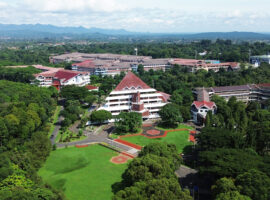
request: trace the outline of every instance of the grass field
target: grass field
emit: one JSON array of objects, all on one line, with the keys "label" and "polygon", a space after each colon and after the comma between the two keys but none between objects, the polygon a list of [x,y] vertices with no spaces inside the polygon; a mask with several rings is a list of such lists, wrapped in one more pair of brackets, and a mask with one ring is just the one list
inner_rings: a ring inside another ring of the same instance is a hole
[{"label": "grass field", "polygon": [[126,137],[121,138],[121,139],[141,146],[145,146],[150,143],[157,142],[165,142],[175,144],[177,148],[178,152],[178,153],[182,153],[185,147],[188,146],[192,145],[192,143],[188,141],[189,137],[189,131],[177,131],[175,132],[168,132],[166,137],[160,138],[151,139],[141,135],[138,136]]},{"label": "grass field", "polygon": [[115,182],[120,182],[122,174],[128,165],[126,164],[117,165],[110,162],[110,158],[119,154],[114,151],[99,145],[94,145],[84,148],[78,148],[72,147],[64,149],[59,149],[55,151],[52,151],[44,166],[40,169],[39,174],[47,184],[48,183],[55,188],[63,190],[68,200],[84,200],[88,199],[99,200],[104,200],[111,199],[112,195],[113,195],[111,187]]},{"label": "grass field", "polygon": [[192,130],[195,129],[193,127],[183,124],[179,124],[178,127],[174,128],[169,128],[155,127],[158,129],[166,131],[166,130],[179,129],[184,129],[184,128]]}]

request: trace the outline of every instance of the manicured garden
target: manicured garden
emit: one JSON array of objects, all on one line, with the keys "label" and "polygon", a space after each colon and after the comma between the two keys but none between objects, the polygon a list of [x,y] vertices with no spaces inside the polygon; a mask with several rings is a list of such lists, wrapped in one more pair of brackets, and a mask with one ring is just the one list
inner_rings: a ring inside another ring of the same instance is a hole
[{"label": "manicured garden", "polygon": [[119,182],[122,174],[127,167],[127,163],[118,165],[110,162],[111,157],[119,155],[114,151],[99,145],[92,145],[85,148],[77,148],[73,147],[52,151],[44,166],[40,169],[39,174],[45,182],[49,183],[54,188],[63,190],[68,200],[72,200],[74,199],[78,200],[93,199],[98,200],[111,199],[112,195],[113,195],[111,187],[114,183]]},{"label": "manicured garden", "polygon": [[157,138],[149,138],[142,135],[133,136],[129,137],[121,137],[122,140],[127,141],[131,143],[136,144],[141,146],[145,146],[150,143],[157,142],[165,142],[169,144],[175,144],[178,151],[178,153],[182,153],[185,147],[193,145],[191,144],[193,143],[189,142],[189,131],[176,131],[174,132],[168,132],[166,136],[165,137]]},{"label": "manicured garden", "polygon": [[59,143],[71,142],[80,141],[85,139],[88,138],[84,135],[83,134],[82,130],[79,131],[79,133],[75,133],[69,130],[60,130],[56,138],[56,142]]}]

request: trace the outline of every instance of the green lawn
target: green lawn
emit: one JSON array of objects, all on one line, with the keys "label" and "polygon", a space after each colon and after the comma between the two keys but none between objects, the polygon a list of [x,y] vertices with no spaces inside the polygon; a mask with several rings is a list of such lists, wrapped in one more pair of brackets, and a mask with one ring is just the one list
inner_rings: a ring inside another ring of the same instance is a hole
[{"label": "green lawn", "polygon": [[194,128],[190,126],[183,124],[179,124],[178,127],[174,128],[169,128],[155,127],[158,129],[166,131],[166,130],[179,129],[184,129],[184,128],[193,130]]},{"label": "green lawn", "polygon": [[165,142],[175,144],[177,148],[178,152],[178,153],[182,153],[185,147],[191,145],[192,145],[192,143],[188,141],[189,137],[189,131],[178,131],[174,132],[169,132],[166,137],[160,138],[151,139],[141,135],[137,136],[127,137],[120,138],[123,140],[136,144],[141,146],[145,146],[150,143],[157,142]]},{"label": "green lawn", "polygon": [[122,174],[127,167],[127,164],[116,165],[110,162],[111,157],[118,155],[118,153],[114,151],[99,145],[93,145],[86,148],[77,148],[73,147],[61,149],[54,151],[52,151],[44,166],[40,169],[39,174],[43,179],[46,182],[55,188],[63,190],[68,200],[84,200],[88,199],[99,200],[106,200],[111,199],[112,195],[113,195],[111,187],[115,182],[120,182]]}]

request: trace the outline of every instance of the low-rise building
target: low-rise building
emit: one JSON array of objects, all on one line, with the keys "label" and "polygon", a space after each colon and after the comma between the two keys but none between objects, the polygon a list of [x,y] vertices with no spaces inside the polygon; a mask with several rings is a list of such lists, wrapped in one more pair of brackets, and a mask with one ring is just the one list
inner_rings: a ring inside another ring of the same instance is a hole
[{"label": "low-rise building", "polygon": [[195,72],[201,69],[205,70],[207,71],[212,70],[215,72],[217,72],[222,68],[226,70],[232,70],[232,71],[240,69],[240,67],[239,63],[233,62],[227,62],[223,63],[215,61],[211,61],[191,59],[174,59],[172,63],[173,64],[182,66],[188,68],[189,71],[191,72]]},{"label": "low-rise building", "polygon": [[99,89],[99,87],[91,85],[86,85],[85,87],[87,88],[89,92],[94,91],[98,91]]},{"label": "low-rise building", "polygon": [[125,55],[117,54],[107,54],[109,53],[101,54],[72,53],[49,57],[52,63],[67,62],[75,62],[72,65],[72,70],[79,71],[84,71],[89,72],[96,75],[100,74],[103,75],[112,75],[119,74],[123,71],[137,71],[138,66],[141,65],[143,66],[145,71],[154,70],[162,70],[164,71],[170,68],[174,65],[179,65],[188,68],[190,72],[195,72],[201,69],[207,70],[212,70],[216,72],[223,68],[227,70],[236,70],[240,68],[239,63],[233,62],[228,62],[222,63],[218,61],[214,60],[198,60],[192,59],[170,58],[156,59],[152,59],[152,57],[146,56]]},{"label": "low-rise building", "polygon": [[265,63],[270,64],[270,55],[258,55],[256,56],[251,56],[250,59],[250,63],[254,64],[256,66],[260,66],[261,63]]},{"label": "low-rise building", "polygon": [[113,116],[116,116],[120,114],[120,112],[131,112],[131,111],[140,113],[144,119],[155,118],[159,117],[158,113],[161,108],[168,103],[170,97],[167,93],[160,92],[150,87],[134,74],[132,72],[128,72],[121,82],[118,85],[109,95],[106,99],[106,103],[98,109],[101,110],[106,110],[112,113]]},{"label": "low-rise building", "polygon": [[[209,95],[210,97],[214,95],[217,95],[224,98],[227,102],[231,97],[236,97],[237,99],[238,100],[247,103],[251,101],[258,101],[262,102],[266,100],[270,99],[270,83],[265,83],[261,84],[250,84],[235,86],[229,86],[215,87],[207,88],[205,89]],[[194,92],[198,97],[198,92],[196,92],[202,88],[197,88]]]}]

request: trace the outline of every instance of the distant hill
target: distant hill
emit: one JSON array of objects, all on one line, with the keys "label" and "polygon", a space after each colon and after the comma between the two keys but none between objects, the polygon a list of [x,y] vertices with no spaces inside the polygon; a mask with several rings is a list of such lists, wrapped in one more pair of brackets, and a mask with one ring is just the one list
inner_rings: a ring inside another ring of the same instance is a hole
[{"label": "distant hill", "polygon": [[270,34],[266,34],[251,32],[208,32],[204,33],[200,33],[187,35],[183,36],[186,38],[203,39],[224,39],[229,39],[233,40],[238,39],[270,39]]},{"label": "distant hill", "polygon": [[96,33],[112,35],[130,34],[131,33],[123,29],[110,29],[92,28],[88,29],[80,26],[81,27],[62,27],[50,25],[36,24],[23,24],[19,25],[9,24],[0,24],[0,31],[10,31],[8,32],[15,31],[31,31],[44,33],[63,34],[77,34]]},{"label": "distant hill", "polygon": [[211,32],[191,34],[183,33],[175,33],[171,34],[161,33],[148,33],[130,32],[123,29],[107,29],[97,28],[71,27],[60,27],[51,25],[37,24],[23,24],[19,25],[9,24],[0,24],[0,38],[25,39],[50,38],[61,39],[65,38],[74,39],[82,38],[83,39],[89,38],[102,39],[107,39],[114,35],[117,39],[126,38],[137,38],[161,40],[165,38],[167,40],[179,40],[183,39],[192,40],[208,39],[213,40],[220,38],[220,39],[243,40],[270,40],[270,33],[265,34],[250,32]]}]

